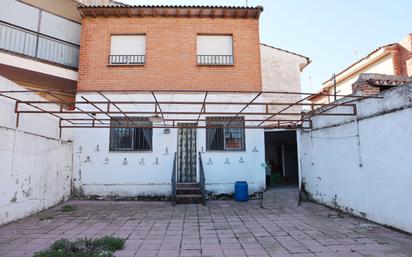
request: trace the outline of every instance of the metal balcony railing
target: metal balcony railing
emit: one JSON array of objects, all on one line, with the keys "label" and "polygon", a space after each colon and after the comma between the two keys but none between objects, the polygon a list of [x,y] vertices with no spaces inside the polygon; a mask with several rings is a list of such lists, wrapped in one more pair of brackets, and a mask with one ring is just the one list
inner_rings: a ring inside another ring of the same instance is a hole
[{"label": "metal balcony railing", "polygon": [[234,64],[234,60],[233,55],[198,55],[197,58],[197,63],[200,65],[232,65]]},{"label": "metal balcony railing", "polygon": [[145,63],[145,55],[109,55],[109,64],[116,65],[144,65]]},{"label": "metal balcony railing", "polygon": [[2,21],[0,21],[0,49],[16,54],[44,61],[73,69],[78,69],[79,51],[79,45],[78,45],[65,41],[37,32],[27,29]]}]

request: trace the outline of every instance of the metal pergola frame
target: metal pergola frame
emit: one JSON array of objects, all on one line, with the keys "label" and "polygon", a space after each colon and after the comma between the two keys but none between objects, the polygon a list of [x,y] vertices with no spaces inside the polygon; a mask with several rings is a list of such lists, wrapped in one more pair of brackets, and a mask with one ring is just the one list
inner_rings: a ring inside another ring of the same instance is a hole
[{"label": "metal pergola frame", "polygon": [[[355,100],[367,98],[382,98],[377,96],[336,95],[340,97],[347,97],[348,101],[322,104],[315,104],[307,101],[311,96],[320,94],[296,92],[268,91],[207,91],[185,90],[79,90],[9,90],[0,92],[1,96],[15,101],[15,111],[17,115],[16,126],[19,126],[19,118],[21,114],[49,114],[59,119],[59,128],[99,128],[132,127],[146,127],[133,121],[131,117],[144,117],[161,116],[161,124],[153,124],[152,128],[178,128],[180,123],[193,123],[196,128],[214,127],[206,124],[206,116],[216,116],[233,117],[233,121],[240,116],[244,117],[245,125],[241,128],[252,129],[293,129],[300,128],[311,129],[311,117],[318,115],[329,116],[352,116],[357,114]],[[25,100],[21,97],[29,93],[43,93],[56,100],[51,101],[37,101]],[[126,96],[151,96],[151,100],[116,100],[115,97]],[[277,96],[295,95],[301,99],[291,102],[278,101],[283,98]],[[212,96],[237,97],[231,101],[219,100],[208,100]],[[321,111],[316,111],[318,107],[325,107],[329,110],[342,106],[346,111],[325,112],[325,108]],[[78,95],[77,100],[73,101],[65,101],[61,96],[66,95]],[[293,107],[309,107],[309,112],[289,111]],[[163,100],[158,99],[164,96],[180,95],[181,99]],[[184,98],[182,99],[182,95],[188,95],[200,97],[202,99],[197,101]],[[110,122],[121,116],[127,121],[126,124]],[[220,106],[233,108],[239,110],[226,111],[224,108],[212,111]],[[232,119],[226,126],[235,128],[240,125],[232,125]],[[150,110],[140,110],[145,106],[150,106]],[[191,109],[187,111],[179,111],[182,107]],[[174,111],[170,106],[177,106]],[[99,100],[92,100],[97,97],[98,95]],[[242,97],[249,100],[241,100]],[[327,96],[331,95],[321,94]]]}]

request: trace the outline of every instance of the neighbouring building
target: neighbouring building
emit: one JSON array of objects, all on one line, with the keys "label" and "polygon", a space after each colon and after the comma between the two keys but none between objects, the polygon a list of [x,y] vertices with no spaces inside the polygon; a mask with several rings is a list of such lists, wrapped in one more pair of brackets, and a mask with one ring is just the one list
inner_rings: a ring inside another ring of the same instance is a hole
[{"label": "neighbouring building", "polygon": [[[27,1],[5,0],[1,2],[0,15],[0,75],[5,77],[27,88],[49,90],[76,90],[81,26],[81,18],[77,10],[77,2],[69,0],[65,1]],[[61,95],[66,99],[74,99],[74,92]]]},{"label": "neighbouring building", "polygon": [[[115,2],[107,0],[78,0],[60,0],[56,1],[42,0],[2,0],[0,11],[0,75],[28,89],[45,90],[68,90],[63,94],[59,94],[62,99],[73,100],[77,84],[81,26],[81,17],[77,8],[80,3],[96,3],[114,4]],[[40,93],[43,97],[52,100],[56,100],[49,95]]]},{"label": "neighbouring building", "polygon": [[[412,76],[412,34],[409,35],[399,43],[394,43],[379,47],[363,58],[353,63],[343,70],[336,74],[336,94],[339,95],[348,95],[352,93],[352,86],[356,81],[361,73],[373,73],[389,75],[406,76]],[[334,101],[334,82],[332,78],[323,83],[323,87],[318,94],[309,98],[312,103],[329,103]]]}]

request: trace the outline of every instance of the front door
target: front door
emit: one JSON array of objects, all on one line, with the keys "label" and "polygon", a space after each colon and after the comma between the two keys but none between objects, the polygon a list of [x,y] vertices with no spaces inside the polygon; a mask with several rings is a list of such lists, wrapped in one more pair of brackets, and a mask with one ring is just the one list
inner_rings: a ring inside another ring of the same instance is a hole
[{"label": "front door", "polygon": [[178,135],[177,158],[177,183],[196,183],[196,127],[195,129],[196,124],[179,124]]}]

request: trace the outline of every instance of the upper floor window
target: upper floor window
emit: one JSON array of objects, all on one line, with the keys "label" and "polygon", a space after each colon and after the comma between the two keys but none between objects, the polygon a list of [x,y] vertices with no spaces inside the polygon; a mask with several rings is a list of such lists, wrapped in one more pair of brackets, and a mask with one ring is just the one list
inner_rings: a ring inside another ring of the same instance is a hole
[{"label": "upper floor window", "polygon": [[233,52],[233,41],[231,35],[197,35],[197,63],[200,65],[234,65]]},{"label": "upper floor window", "polygon": [[206,120],[206,150],[211,151],[222,151],[241,150],[245,150],[245,125],[243,117],[207,117]]},{"label": "upper floor window", "polygon": [[128,118],[111,118],[110,141],[110,151],[152,151],[152,123],[148,119],[144,118],[134,117]]},{"label": "upper floor window", "polygon": [[145,64],[146,35],[111,35],[111,45],[109,59],[109,64],[118,65],[141,65]]}]

